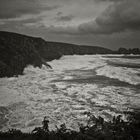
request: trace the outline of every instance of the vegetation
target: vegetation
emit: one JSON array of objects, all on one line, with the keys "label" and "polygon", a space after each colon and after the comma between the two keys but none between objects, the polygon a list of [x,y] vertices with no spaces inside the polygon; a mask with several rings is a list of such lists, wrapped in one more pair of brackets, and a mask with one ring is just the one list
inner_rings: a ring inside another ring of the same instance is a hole
[{"label": "vegetation", "polygon": [[60,125],[60,128],[56,127],[56,130],[49,131],[49,122],[45,117],[42,123],[42,127],[35,128],[31,133],[23,133],[19,130],[17,130],[13,129],[6,132],[0,132],[0,139],[3,140],[140,140],[140,113],[133,113],[128,117],[128,121],[124,121],[122,120],[120,115],[116,117],[114,117],[112,121],[108,122],[107,122],[101,117],[96,118],[96,117],[92,115],[88,112],[85,113],[89,116],[89,119],[86,125],[84,126],[83,124],[79,124],[79,131],[74,131],[70,129],[67,129],[65,124]]},{"label": "vegetation", "polygon": [[140,54],[140,49],[138,48],[129,49],[123,48],[119,48],[118,50],[118,54]]}]

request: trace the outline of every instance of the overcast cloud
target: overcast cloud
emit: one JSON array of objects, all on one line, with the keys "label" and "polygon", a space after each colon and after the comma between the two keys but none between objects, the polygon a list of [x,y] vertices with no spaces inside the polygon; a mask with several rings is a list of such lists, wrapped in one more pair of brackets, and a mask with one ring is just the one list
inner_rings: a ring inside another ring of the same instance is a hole
[{"label": "overcast cloud", "polygon": [[[61,32],[59,33],[82,34],[80,33],[89,34],[109,34],[127,31],[128,30],[139,30],[140,28],[140,11],[139,13],[140,5],[140,1],[138,0],[124,0],[120,1],[110,0],[115,2],[112,4],[93,20],[86,22],[84,22],[75,27],[69,26],[67,27],[57,26],[53,29],[51,25],[50,30],[52,29],[53,33],[56,29],[56,33]],[[107,0],[100,0],[103,1],[109,1]]]},{"label": "overcast cloud", "polygon": [[109,48],[116,48],[124,46],[125,47],[140,47],[140,11],[139,13],[140,5],[140,0],[0,0],[0,30],[4,30],[11,31],[28,34],[35,36],[41,36],[46,39],[57,41],[60,41],[72,43],[96,45],[103,45]]},{"label": "overcast cloud", "polygon": [[118,2],[111,5],[100,15],[93,21],[92,21],[85,23],[81,24],[79,27],[79,29],[86,33],[101,34],[111,34],[117,32],[122,32],[128,30],[139,30],[140,28],[140,11],[139,13],[140,7],[140,1],[138,0],[123,0],[120,2]]},{"label": "overcast cloud", "polygon": [[49,6],[43,3],[38,0],[0,0],[0,19],[4,19],[13,18],[19,17],[26,14],[38,14],[42,12],[43,11],[47,11],[52,10],[58,7],[59,6],[53,5],[55,6]]}]

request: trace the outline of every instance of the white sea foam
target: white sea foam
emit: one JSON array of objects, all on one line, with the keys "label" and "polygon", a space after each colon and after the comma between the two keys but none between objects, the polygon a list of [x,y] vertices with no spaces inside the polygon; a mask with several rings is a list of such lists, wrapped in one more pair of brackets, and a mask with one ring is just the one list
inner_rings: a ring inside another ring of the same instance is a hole
[{"label": "white sea foam", "polygon": [[[53,67],[54,71],[60,71],[69,70],[84,69],[93,69],[99,66],[100,66],[104,65],[104,61],[102,59],[101,61],[101,56],[99,55],[94,55],[96,56],[91,55],[79,56],[76,55],[72,56],[64,56],[59,60],[54,60],[49,63],[52,67]],[[93,61],[92,64],[91,66],[91,61]]]},{"label": "white sea foam", "polygon": [[[86,119],[84,113],[85,111],[89,111],[96,115],[103,115],[107,120],[109,115],[110,116],[118,114],[129,109],[140,108],[140,100],[139,89],[128,87],[115,86],[107,85],[100,87],[98,83],[75,83],[75,78],[84,79],[95,76],[94,72],[96,69],[97,74],[127,82],[131,84],[139,84],[140,80],[138,76],[136,76],[140,69],[136,69],[110,66],[106,63],[108,59],[103,57],[99,55],[91,56],[86,55],[84,56],[74,56],[64,56],[59,60],[54,60],[48,63],[53,67],[53,70],[47,69],[44,65],[43,69],[35,68],[32,66],[28,66],[24,71],[24,75],[16,77],[10,78],[0,78],[0,105],[8,108],[10,112],[7,116],[9,118],[9,122],[5,125],[5,129],[10,127],[19,128],[26,131],[31,130],[36,126],[41,125],[41,121],[44,116],[47,116],[50,121],[50,128],[54,128],[56,124],[58,125],[64,122],[71,128],[76,129],[77,125],[77,122],[84,122]],[[115,62],[117,60],[111,59]]]},{"label": "white sea foam", "polygon": [[140,84],[140,77],[136,74],[138,74],[138,70],[133,70],[135,69],[130,68],[116,67],[107,65],[103,67],[96,70],[97,74],[97,75],[101,75],[111,78],[118,79],[118,80],[126,82],[131,84],[136,85]]}]

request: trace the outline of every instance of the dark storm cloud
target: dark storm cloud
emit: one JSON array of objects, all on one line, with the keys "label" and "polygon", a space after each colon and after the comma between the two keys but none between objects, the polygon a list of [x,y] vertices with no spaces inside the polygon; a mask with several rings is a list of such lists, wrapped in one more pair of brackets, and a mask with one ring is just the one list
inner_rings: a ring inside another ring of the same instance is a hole
[{"label": "dark storm cloud", "polygon": [[59,15],[55,18],[57,22],[58,21],[62,22],[60,21],[64,22],[68,22],[72,20],[73,20],[74,16],[72,15],[61,15],[63,14],[60,15],[56,14]]},{"label": "dark storm cloud", "polygon": [[[43,17],[39,17],[37,18],[30,18],[22,21],[18,21],[21,22],[22,24],[27,23],[35,23],[43,19],[41,18]],[[16,20],[15,22],[17,22]]]},{"label": "dark storm cloud", "polygon": [[0,0],[0,19],[4,19],[13,18],[19,17],[25,14],[38,14],[42,12],[44,10],[52,10],[57,8],[59,6],[54,6],[42,5],[44,4],[36,0]]},{"label": "dark storm cloud", "polygon": [[64,12],[59,12],[61,11],[57,12],[57,16],[61,16],[63,13]]},{"label": "dark storm cloud", "polygon": [[0,30],[2,30],[7,29],[5,30],[10,29],[18,30],[16,29],[20,30],[18,29],[23,29],[27,28],[28,31],[30,28],[31,28],[35,30],[37,28],[39,28],[44,25],[40,22],[42,19],[41,15],[40,17],[34,18],[25,19],[21,20],[8,20],[3,22],[5,23],[0,25]]},{"label": "dark storm cloud", "polygon": [[[86,34],[109,34],[121,32],[128,31],[135,31],[140,29],[140,11],[139,13],[140,5],[140,1],[138,0],[123,0],[118,2],[117,0],[115,2],[109,6],[106,10],[102,12],[103,13],[95,18],[95,19],[88,22],[82,23],[80,24],[76,27],[60,27],[62,28],[58,27],[50,28],[50,32],[52,29],[52,31],[57,33],[60,32],[60,33],[79,34],[83,33]],[[114,0],[110,0],[112,1]]]},{"label": "dark storm cloud", "polygon": [[115,3],[110,6],[99,16],[93,21],[92,21],[85,23],[81,24],[79,27],[80,30],[84,32],[90,33],[101,34],[109,34],[117,32],[120,32],[128,30],[139,30],[140,28],[140,11],[139,13],[140,5],[140,1],[138,0],[123,0],[122,2],[116,3]]},{"label": "dark storm cloud", "polygon": [[123,0],[95,0],[93,1],[100,2],[116,2],[125,1]]}]

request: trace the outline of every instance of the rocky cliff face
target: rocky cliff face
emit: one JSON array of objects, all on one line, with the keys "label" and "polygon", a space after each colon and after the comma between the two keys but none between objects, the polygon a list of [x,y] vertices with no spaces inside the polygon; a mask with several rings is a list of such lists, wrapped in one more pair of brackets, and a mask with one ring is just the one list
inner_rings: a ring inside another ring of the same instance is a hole
[{"label": "rocky cliff face", "polygon": [[42,63],[43,64],[47,65],[46,61],[49,61],[54,59],[58,59],[63,55],[70,55],[77,54],[81,55],[86,54],[105,54],[112,53],[112,51],[101,47],[83,46],[71,44],[54,42],[47,42],[41,38],[37,38],[19,34],[15,33],[0,31],[0,77],[8,76],[9,77],[15,75],[22,74],[23,71],[26,66],[30,64],[34,66],[42,67]]},{"label": "rocky cliff face", "polygon": [[45,63],[44,58],[45,57],[41,56],[41,51],[42,53],[44,48],[45,50],[45,44],[46,42],[42,40],[42,42],[40,45],[37,37],[35,40],[35,38],[17,34],[13,33],[4,32],[0,32],[0,77],[8,76],[8,77],[19,74],[22,74],[23,70],[26,66],[30,64],[36,66],[41,67],[43,63],[44,65]]}]

